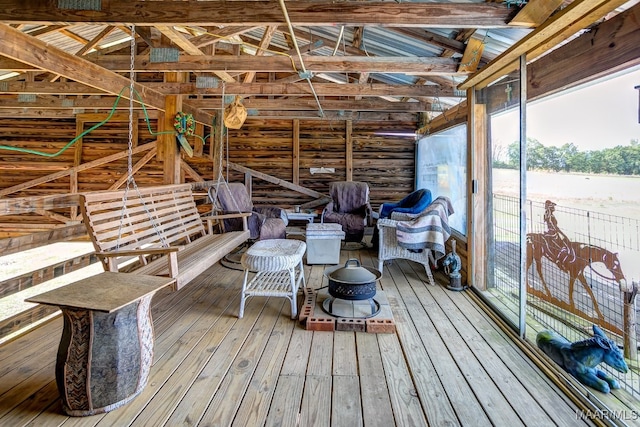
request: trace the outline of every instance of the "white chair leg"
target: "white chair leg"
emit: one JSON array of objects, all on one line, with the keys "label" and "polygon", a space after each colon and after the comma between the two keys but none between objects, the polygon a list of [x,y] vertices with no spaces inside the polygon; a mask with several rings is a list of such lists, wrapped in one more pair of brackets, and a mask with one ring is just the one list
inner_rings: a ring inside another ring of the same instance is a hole
[{"label": "white chair leg", "polygon": [[304,266],[302,261],[301,259],[299,266],[300,272],[300,276],[301,274],[300,280],[302,284],[302,288],[305,289],[306,289],[306,280],[304,274]]},{"label": "white chair leg", "polygon": [[384,260],[380,260],[379,258],[378,265],[378,269],[382,275],[383,271]]},{"label": "white chair leg", "polygon": [[435,283],[430,266],[428,260],[424,265],[426,274],[427,274],[428,279],[429,283],[431,286],[435,286]]},{"label": "white chair leg", "polygon": [[291,268],[289,271],[291,283],[291,294],[290,298],[291,304],[291,318],[294,319],[297,317],[297,290],[298,288],[296,280],[295,268]]},{"label": "white chair leg", "polygon": [[242,318],[243,317],[245,302],[246,295],[245,293],[248,280],[249,270],[245,269],[244,279],[242,287],[240,305],[239,311],[238,318]]}]

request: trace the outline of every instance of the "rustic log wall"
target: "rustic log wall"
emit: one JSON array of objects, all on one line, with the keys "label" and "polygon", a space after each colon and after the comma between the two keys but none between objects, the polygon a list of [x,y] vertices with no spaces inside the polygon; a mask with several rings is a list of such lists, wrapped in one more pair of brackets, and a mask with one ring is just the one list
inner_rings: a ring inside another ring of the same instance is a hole
[{"label": "rustic log wall", "polygon": [[[182,153],[183,163],[182,180],[190,182],[215,180],[214,162],[218,163],[213,138],[225,149],[224,159],[251,169],[326,195],[331,182],[349,179],[369,182],[372,204],[376,207],[384,201],[397,200],[414,189],[415,142],[412,135],[417,126],[417,122],[293,120],[264,120],[250,117],[240,130],[227,130],[223,137],[188,138],[195,151],[193,158]],[[128,114],[117,114],[108,121],[89,133],[54,158],[0,149],[0,199],[57,195],[122,187],[127,176]],[[0,144],[54,154],[62,149],[78,135],[106,118],[106,114],[80,114],[74,119],[26,118],[0,119]],[[156,141],[157,120],[152,119],[148,126],[143,117],[139,117],[133,135],[133,146],[142,149],[133,155],[132,162],[137,186],[157,185],[163,182],[162,152],[142,148]],[[4,213],[0,220],[2,237],[49,229],[79,220],[77,210],[66,208],[18,215]],[[254,177],[250,183],[255,204],[271,204],[287,207],[313,201],[313,197]],[[246,181],[244,174],[223,168],[223,175],[231,181]],[[199,126],[199,137],[216,133],[215,128]],[[311,174],[311,168],[334,168],[334,173]],[[78,173],[69,172],[78,167]],[[113,156],[112,160],[100,162]]]},{"label": "rustic log wall", "polygon": [[[371,189],[371,201],[375,207],[384,201],[398,200],[414,189],[415,141],[412,135],[417,123],[352,122],[350,136],[352,158],[347,157],[348,121],[328,122],[316,120],[300,120],[298,138],[300,159],[296,162],[294,155],[294,120],[269,121],[248,119],[239,131],[230,130],[228,140],[229,160],[242,165],[287,181],[293,182],[295,167],[299,185],[327,195],[330,182],[347,180],[348,169],[351,169],[352,180],[368,182]],[[261,180],[255,179],[251,185],[255,204],[266,203],[287,206],[309,202],[312,198]],[[311,173],[311,168],[335,168],[335,173]],[[244,177],[238,173],[229,173],[229,181],[243,181]],[[399,135],[386,135],[382,133],[393,133]],[[410,136],[400,136],[401,132]]]}]

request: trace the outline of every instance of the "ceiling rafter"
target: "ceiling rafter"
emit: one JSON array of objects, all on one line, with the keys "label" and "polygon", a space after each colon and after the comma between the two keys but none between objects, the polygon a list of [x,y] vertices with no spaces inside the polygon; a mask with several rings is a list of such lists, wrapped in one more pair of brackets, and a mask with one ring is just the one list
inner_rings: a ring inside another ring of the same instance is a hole
[{"label": "ceiling rafter", "polygon": [[[360,70],[364,72],[397,73],[415,73],[440,75],[457,74],[458,60],[449,58],[427,57],[413,57],[333,56],[306,56],[305,65],[310,72],[347,72],[351,70]],[[208,56],[181,55],[178,62],[152,63],[147,55],[138,55],[135,59],[135,69],[139,71],[159,71],[168,72],[191,71],[212,71],[243,72],[253,71],[260,72],[286,72],[299,70],[301,67],[298,59],[280,56],[265,56],[261,57],[249,56],[218,55]],[[110,70],[120,72],[128,71],[130,64],[130,57],[122,55],[101,55],[92,60],[95,64]],[[295,66],[293,70],[292,61]]]},{"label": "ceiling rafter", "polygon": [[[174,1],[114,0],[102,3],[103,9],[98,11],[87,11],[55,8],[55,2],[44,2],[37,0],[0,0],[0,8],[3,12],[3,21],[9,23],[42,23],[55,24],[61,22],[73,22],[112,24],[125,22],[137,25],[201,25],[242,26],[251,25],[260,26],[279,25],[283,23],[282,12],[269,1],[190,2],[188,7],[177,7]],[[394,3],[374,1],[370,2],[291,2],[286,5],[292,25],[315,26],[346,25],[357,26],[368,24],[390,26],[454,28],[470,28],[505,27],[516,9],[500,3],[473,3],[469,4],[441,3]]]}]

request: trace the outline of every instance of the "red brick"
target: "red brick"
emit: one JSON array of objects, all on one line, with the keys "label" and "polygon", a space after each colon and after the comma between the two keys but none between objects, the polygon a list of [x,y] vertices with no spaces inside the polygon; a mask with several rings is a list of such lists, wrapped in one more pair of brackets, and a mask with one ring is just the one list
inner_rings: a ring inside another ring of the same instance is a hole
[{"label": "red brick", "polygon": [[313,315],[313,307],[305,304],[301,309],[299,315],[299,321],[303,324],[304,324],[309,316]]},{"label": "red brick", "polygon": [[394,320],[388,319],[377,319],[374,318],[366,320],[366,332],[373,333],[395,333],[396,329]]},{"label": "red brick", "polygon": [[348,331],[365,332],[366,330],[365,319],[342,318],[338,318],[336,325],[336,330],[341,331]]},{"label": "red brick", "polygon": [[304,292],[304,301],[299,314],[299,321],[303,324],[305,323],[308,317],[313,316],[314,310],[316,303],[315,292],[307,287]]},{"label": "red brick", "polygon": [[323,331],[335,331],[335,323],[334,319],[327,318],[309,317],[306,322],[306,330]]}]

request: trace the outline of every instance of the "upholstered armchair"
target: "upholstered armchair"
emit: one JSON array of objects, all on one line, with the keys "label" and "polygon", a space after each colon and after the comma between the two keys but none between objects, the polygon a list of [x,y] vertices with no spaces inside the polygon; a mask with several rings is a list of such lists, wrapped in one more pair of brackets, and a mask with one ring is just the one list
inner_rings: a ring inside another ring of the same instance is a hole
[{"label": "upholstered armchair", "polygon": [[330,193],[331,201],[327,204],[322,213],[321,220],[324,223],[340,223],[345,234],[345,242],[359,242],[363,240],[365,226],[371,221],[372,213],[369,197],[369,187],[367,183],[354,181],[339,181],[330,184]]},{"label": "upholstered armchair", "polygon": [[[288,220],[285,210],[277,207],[268,206],[260,207],[254,206],[245,185],[241,183],[223,183],[218,186],[217,191],[213,186],[209,190],[209,197],[213,205],[219,207],[218,213],[222,214],[227,213],[250,212],[253,214],[248,218],[248,224],[250,232],[250,239],[254,240],[277,239],[282,239],[286,238],[286,227],[288,224]],[[224,231],[229,231],[242,229],[242,221],[235,218],[223,219],[223,225]]]}]

